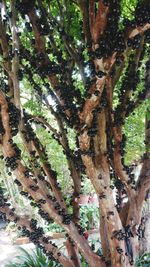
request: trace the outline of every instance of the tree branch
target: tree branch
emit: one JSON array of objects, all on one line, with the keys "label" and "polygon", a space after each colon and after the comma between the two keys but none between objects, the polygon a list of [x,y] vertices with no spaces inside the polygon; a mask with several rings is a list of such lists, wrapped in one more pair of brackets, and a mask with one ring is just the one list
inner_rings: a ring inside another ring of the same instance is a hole
[{"label": "tree branch", "polygon": [[124,121],[125,117],[130,105],[129,98],[130,100],[133,90],[135,91],[136,85],[137,87],[138,80],[136,76],[138,68],[141,63],[140,63],[142,52],[143,54],[144,41],[144,37],[142,37],[139,48],[135,50],[134,58],[131,57],[128,64],[127,74],[124,79],[120,90],[121,92],[121,94],[120,103],[116,109],[115,115],[114,117],[114,121],[117,122],[117,121],[122,124]]},{"label": "tree branch", "polygon": [[83,29],[85,37],[86,43],[89,43],[87,44],[91,43],[91,35],[89,21],[89,0],[78,0],[78,3],[80,7],[83,18]]},{"label": "tree branch", "polygon": [[4,62],[3,61],[2,65],[8,74],[8,82],[10,90],[9,95],[11,97],[13,97],[14,93],[13,84],[12,82],[13,78],[13,74],[11,68],[11,60],[9,52],[9,48],[6,36],[5,28],[3,23],[1,19],[1,16],[0,18],[0,43],[2,50],[3,54],[3,58]]},{"label": "tree branch", "polygon": [[[98,10],[96,16],[91,25],[92,38],[95,44],[97,44],[99,42],[100,38],[104,32],[106,28],[107,23],[107,19],[109,10],[109,7],[104,5],[102,0],[99,0],[98,6]],[[88,15],[91,16],[91,13]],[[94,2],[93,0],[90,2]],[[95,3],[94,4],[95,6]],[[93,11],[94,13],[94,10]]]},{"label": "tree branch", "polygon": [[[1,212],[5,213],[8,220],[9,219],[11,221],[16,221],[17,219],[17,225],[21,227],[26,229],[26,233],[28,229],[28,232],[30,240],[41,246],[41,245],[45,248],[47,252],[50,252],[54,258],[64,266],[69,267],[74,267],[74,266],[71,260],[64,255],[58,248],[58,247],[50,242],[49,243],[48,237],[44,235],[44,233],[41,234],[39,228],[34,226],[34,230],[31,226],[31,221],[30,221],[24,217],[20,217],[5,204],[2,204],[5,206],[1,207],[0,205],[0,208]],[[37,233],[36,237],[35,234],[35,233]]]},{"label": "tree branch", "polygon": [[[41,205],[44,211],[53,219],[67,231],[67,232],[72,238],[77,245],[79,249],[84,256],[87,261],[91,266],[92,267],[105,266],[101,260],[99,256],[98,256],[94,253],[92,251],[84,237],[81,236],[78,231],[73,222],[69,219],[69,223],[66,224],[66,219],[67,214],[63,212],[64,219],[62,221],[63,217],[56,211],[53,200],[50,200],[48,196],[44,195],[42,191],[31,178],[30,175],[27,179],[25,173],[26,173],[26,169],[21,162],[21,160],[17,158],[18,159],[14,158],[15,162],[15,166],[13,166],[13,171],[17,178],[22,184],[27,191],[37,202],[41,200],[41,199],[45,199],[47,203]],[[11,132],[9,124],[10,119],[9,121],[8,108],[7,103],[2,93],[1,92],[0,97],[1,113],[3,126],[5,131],[2,138],[2,148],[4,156],[8,159],[12,159],[12,157],[16,157],[16,155],[15,151],[13,147],[10,143],[11,142],[8,141],[12,139]],[[93,261],[94,258],[94,263]]]},{"label": "tree branch", "polygon": [[115,127],[112,129],[114,137],[115,142],[114,146],[113,161],[113,166],[116,173],[121,180],[125,186],[128,194],[128,197],[135,194],[135,191],[131,189],[131,187],[128,182],[129,182],[129,177],[125,170],[123,165],[122,163],[121,146],[120,148],[122,141],[122,127],[120,126],[116,127]]},{"label": "tree branch", "polygon": [[[32,25],[35,36],[36,44],[37,51],[43,53],[44,57],[43,67],[47,65],[48,63],[51,64],[53,63],[50,61],[45,53],[45,43],[43,37],[41,37],[40,33],[37,26],[37,16],[35,12],[35,10],[31,10],[28,14],[29,17]],[[59,82],[57,76],[54,74],[48,74],[48,79],[49,79],[52,86],[57,95],[60,100],[61,106],[64,107],[65,107],[65,100],[66,99],[62,98],[62,93],[61,86],[63,85],[59,84]],[[65,112],[69,118],[72,114],[70,108],[66,108],[65,111]],[[71,98],[71,95],[70,96]],[[74,104],[73,105],[74,107]],[[75,110],[74,111],[75,113]]]},{"label": "tree branch", "polygon": [[13,53],[12,68],[13,78],[14,96],[14,101],[17,108],[20,108],[21,103],[20,102],[20,89],[18,77],[19,67],[19,43],[17,30],[16,21],[17,17],[16,15],[15,4],[16,0],[11,0],[11,10],[12,14],[11,21],[11,26],[12,37],[13,45]]}]

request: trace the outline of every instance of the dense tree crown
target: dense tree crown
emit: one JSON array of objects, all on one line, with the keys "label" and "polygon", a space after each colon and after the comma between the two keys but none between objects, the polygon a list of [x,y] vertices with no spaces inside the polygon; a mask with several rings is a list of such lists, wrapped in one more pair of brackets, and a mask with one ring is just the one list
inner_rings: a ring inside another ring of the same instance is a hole
[{"label": "dense tree crown", "polygon": [[[37,0],[0,0],[0,131],[1,161],[5,163],[5,167],[9,175],[17,186],[21,195],[30,200],[31,204],[35,206],[40,216],[49,224],[54,221],[63,228],[66,234],[66,247],[67,253],[63,254],[55,244],[49,241],[42,228],[35,219],[20,216],[6,197],[1,192],[0,203],[0,211],[6,214],[7,219],[15,222],[25,235],[43,250],[49,258],[53,258],[63,266],[68,267],[81,267],[81,254],[90,267],[129,267],[133,265],[138,252],[138,246],[143,205],[150,185],[150,76],[150,4],[149,0]],[[83,191],[83,187],[89,179],[98,198],[100,218],[100,230],[102,255],[98,255],[89,244],[85,230],[80,223],[80,208],[78,200]],[[134,172],[135,165],[139,158],[142,166],[139,177],[135,177]],[[126,196],[126,203],[122,200]]]}]

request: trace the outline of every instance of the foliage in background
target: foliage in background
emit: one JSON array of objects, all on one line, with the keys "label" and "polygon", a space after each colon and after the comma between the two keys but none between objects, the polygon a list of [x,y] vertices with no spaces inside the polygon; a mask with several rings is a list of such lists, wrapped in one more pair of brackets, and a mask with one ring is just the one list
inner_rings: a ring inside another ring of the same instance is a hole
[{"label": "foliage in background", "polygon": [[39,248],[35,248],[37,249],[31,253],[30,253],[26,250],[22,248],[20,248],[21,252],[21,255],[16,257],[16,259],[17,263],[11,263],[6,265],[6,267],[61,267],[63,266],[58,263],[57,263],[54,261],[48,259]]},{"label": "foliage in background", "polygon": [[145,135],[145,114],[147,106],[145,103],[142,105],[137,109],[136,109],[134,113],[126,119],[126,122],[124,126],[124,131],[126,135],[127,140],[126,145],[126,154],[125,159],[127,164],[130,164],[135,161],[138,161],[143,154],[144,152],[145,147],[144,143]]},{"label": "foliage in background", "polygon": [[82,227],[88,230],[92,228],[98,228],[99,222],[99,212],[98,207],[94,204],[89,204],[87,205],[81,206],[80,209],[81,219],[80,219]]},{"label": "foliage in background", "polygon": [[[22,248],[20,248],[21,255],[16,257],[16,260],[17,262],[7,264],[5,267],[62,267],[62,265],[51,260],[48,260],[48,259],[39,248],[35,248],[37,249],[35,251],[31,253],[26,250]],[[82,255],[81,258],[81,267],[89,267],[88,263],[87,263],[83,257]],[[99,249],[97,252],[98,255],[101,255],[101,251]]]},{"label": "foliage in background", "polygon": [[[134,186],[135,182],[133,178],[134,174],[129,172],[130,166],[124,166],[125,162],[130,165],[134,161],[138,161],[144,152],[144,133],[145,115],[148,103],[143,99],[144,104],[133,111],[134,102],[139,94],[143,92],[144,82],[145,64],[148,60],[148,43],[144,46],[146,38],[142,31],[143,22],[139,21],[136,16],[143,20],[138,11],[133,16],[138,0],[109,1],[110,11],[107,10],[107,0],[103,3],[106,9],[106,25],[97,40],[98,46],[95,42],[91,44],[90,38],[84,36],[84,20],[79,6],[83,1],[58,0],[30,1],[36,6],[25,13],[22,9],[22,1],[16,1],[16,24],[14,29],[20,45],[18,52],[14,51],[10,58],[3,58],[13,66],[14,56],[18,58],[18,69],[16,69],[16,77],[8,73],[13,81],[13,89],[17,89],[14,82],[16,78],[21,89],[19,90],[25,117],[17,127],[20,131],[17,136],[9,139],[6,145],[13,152],[13,142],[22,150],[18,154],[19,159],[15,168],[11,162],[16,162],[16,157],[11,157],[5,153],[8,157],[1,159],[6,161],[6,172],[1,175],[5,181],[5,185],[12,200],[12,207],[19,211],[18,207],[24,211],[27,205],[27,211],[33,219],[28,227],[31,232],[24,232],[35,244],[39,244],[37,240],[33,239],[32,233],[40,232],[42,227],[42,234],[46,233],[67,231],[70,243],[74,242],[92,267],[93,261],[93,255],[96,250],[92,243],[88,240],[91,247],[85,247],[84,230],[98,227],[99,214],[104,212],[104,216],[108,240],[112,239],[110,252],[117,263],[121,253],[117,250],[116,243],[120,239],[114,241],[111,232],[112,228],[107,226],[112,223],[120,232],[119,208],[123,209],[123,202],[120,195],[127,193],[129,204],[138,203],[135,194],[134,201],[130,201],[130,189],[138,190]],[[46,257],[39,250],[31,255],[24,250],[24,262],[20,261],[19,266],[25,267],[44,266],[60,266],[52,261],[48,262]],[[99,202],[99,209],[93,205],[81,206],[80,213],[77,199],[83,194],[93,194],[93,188],[85,173],[85,166],[88,174],[95,187],[99,199],[107,199]],[[4,18],[4,32],[9,36],[12,25],[5,26],[15,15],[9,1],[3,1],[6,5],[6,18]],[[9,86],[4,68],[0,75],[4,84],[3,93]],[[17,182],[21,180],[19,188],[12,186],[16,178],[10,171],[16,170]],[[12,34],[8,39],[8,46],[11,50],[15,41]],[[116,160],[117,156],[124,171],[123,175],[119,173]],[[28,208],[29,201],[25,202],[23,196],[17,198],[19,191],[31,201],[31,209]],[[108,83],[109,77],[112,82],[112,93],[114,91],[114,97],[112,101]],[[113,185],[117,188],[118,203],[114,202]],[[14,220],[15,213],[8,213],[8,219],[18,222],[18,218]],[[98,29],[97,22],[93,29],[89,18],[90,29],[92,34]],[[132,29],[137,28],[138,37],[132,38]],[[115,77],[121,70],[122,62],[124,70],[119,79]],[[2,136],[7,132],[2,119]],[[95,10],[101,9],[101,5],[95,0]],[[37,124],[38,116],[47,122]],[[109,173],[110,169],[112,181],[109,180],[109,191],[107,177]],[[78,232],[73,232],[71,227],[65,226],[71,223]],[[101,77],[106,82],[105,86],[99,84]],[[124,247],[121,251],[125,254],[127,244],[121,243]],[[106,176],[104,173],[104,165],[108,165]],[[22,166],[21,173],[17,174],[18,166]],[[82,259],[82,267],[89,266]],[[6,149],[2,137],[2,150]],[[26,182],[27,175],[30,181],[33,185]],[[58,193],[62,187],[62,194],[60,198]],[[93,1],[84,1],[88,4],[94,3]],[[9,107],[6,112],[11,117]],[[64,135],[68,143],[62,141]],[[59,115],[62,121],[62,127],[59,122]],[[84,142],[88,150],[83,149]],[[105,59],[110,67],[105,66]],[[87,12],[92,10],[88,5]],[[22,142],[23,135],[25,140],[23,146]],[[67,210],[63,204],[63,196]],[[129,215],[133,209],[129,207]],[[135,225],[139,224],[135,217]],[[113,62],[108,62],[109,56]],[[124,163],[124,153],[126,149],[126,154]],[[37,196],[36,191],[42,192]],[[33,221],[37,225],[33,228]],[[92,53],[89,49],[92,44]],[[132,72],[132,63],[135,68]],[[38,218],[40,213],[43,219]],[[141,104],[140,98],[137,106]],[[127,185],[127,190],[122,187]],[[123,139],[121,132],[123,127]],[[26,145],[28,152],[24,150]],[[109,213],[107,207],[111,208]],[[127,117],[124,125],[124,118]],[[85,135],[89,141],[87,143]],[[22,184],[22,174],[24,179]],[[79,226],[81,220],[81,230]],[[83,235],[82,239],[78,236]],[[43,249],[44,253],[48,250]],[[56,224],[55,219],[60,226]],[[124,175],[125,171],[128,175]]]},{"label": "foliage in background", "polygon": [[136,263],[136,267],[149,267],[150,265],[150,251],[148,254],[147,252],[145,253],[140,257],[137,259]]}]

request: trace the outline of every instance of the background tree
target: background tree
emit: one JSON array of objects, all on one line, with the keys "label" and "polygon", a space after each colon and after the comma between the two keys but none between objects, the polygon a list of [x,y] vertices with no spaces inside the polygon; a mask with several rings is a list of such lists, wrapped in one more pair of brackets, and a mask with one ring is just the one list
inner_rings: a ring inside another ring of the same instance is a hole
[{"label": "background tree", "polygon": [[[1,0],[0,5],[1,9],[0,26],[1,81],[0,102],[0,125],[2,156],[9,174],[13,173],[16,178],[14,182],[18,185],[20,193],[29,199],[38,207],[40,215],[50,223],[54,220],[58,224],[66,231],[68,256],[65,255],[53,244],[45,236],[42,228],[38,226],[36,221],[20,217],[3,196],[0,202],[0,210],[4,212],[9,220],[14,221],[33,242],[41,247],[50,258],[54,258],[66,267],[81,266],[79,254],[80,252],[91,267],[103,266],[126,267],[133,265],[138,246],[138,236],[144,200],[150,185],[150,159],[149,155],[150,129],[150,121],[148,108],[150,88],[150,61],[148,57],[150,37],[150,1],[86,0],[58,0],[46,1],[37,0],[9,1]],[[84,175],[89,178],[98,197],[100,214],[100,228],[103,257],[96,254],[89,245],[80,223],[79,205],[77,199],[80,195]],[[145,128],[145,151],[142,158],[142,170],[136,182],[134,177],[133,168],[125,157],[126,141],[130,147],[131,143],[126,140],[125,129],[131,125],[133,119],[128,119],[133,112],[137,115],[143,102],[141,114],[147,113]],[[59,158],[63,151],[62,163],[66,163],[72,180],[73,190],[70,200],[73,212],[68,211],[68,206],[66,202],[67,195],[63,194],[60,184],[60,167],[54,169],[48,147],[51,142],[58,143],[61,148],[58,154]],[[117,200],[114,199],[114,185],[117,192]],[[125,205],[122,200],[124,194],[128,200]],[[39,124],[44,129],[39,133]]]}]

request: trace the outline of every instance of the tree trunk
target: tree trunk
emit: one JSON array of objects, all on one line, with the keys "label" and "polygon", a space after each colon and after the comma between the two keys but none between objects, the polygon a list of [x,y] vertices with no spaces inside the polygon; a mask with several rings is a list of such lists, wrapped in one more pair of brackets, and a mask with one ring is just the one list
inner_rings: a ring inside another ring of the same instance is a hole
[{"label": "tree trunk", "polygon": [[[129,14],[129,18],[133,16],[133,20],[127,19],[120,1],[95,0],[55,1],[55,7],[51,1],[20,0],[0,1],[0,55],[2,59],[0,66],[1,75],[0,102],[0,143],[7,168],[16,176],[19,189],[30,201],[34,201],[40,215],[49,223],[53,220],[63,228],[67,236],[66,247],[68,252],[67,256],[60,252],[58,248],[46,238],[43,231],[34,222],[18,216],[16,211],[12,210],[3,195],[0,199],[0,210],[6,213],[8,219],[13,221],[19,225],[35,244],[40,246],[46,254],[60,262],[65,267],[81,267],[80,253],[91,267],[130,267],[134,265],[134,261],[139,252],[138,232],[146,193],[150,186],[150,110],[146,119],[145,130],[145,153],[142,158],[143,164],[137,183],[133,177],[131,167],[124,164],[126,142],[125,127],[126,118],[150,95],[150,60],[146,62],[145,88],[142,90],[143,65],[147,56],[150,26],[150,5],[148,0],[139,1],[130,9],[135,11]],[[103,254],[101,258],[91,248],[80,224],[80,207],[76,198],[80,197],[81,191],[81,181],[85,173],[90,180],[97,194],[99,206],[101,243]],[[73,188],[71,199],[72,215],[68,208],[63,192],[59,185],[59,176],[51,165],[51,159],[49,155],[49,147],[43,145],[43,138],[39,138],[35,130],[37,122],[41,124],[47,136],[51,132],[51,136],[47,137],[48,146],[52,139],[59,145],[66,158],[66,164],[72,180]],[[18,133],[28,154],[28,162],[24,161],[25,156],[20,151],[15,137]],[[125,195],[129,203],[116,204],[114,193],[112,185],[116,187],[116,194]],[[33,102],[24,104],[22,99],[28,92]],[[74,132],[73,145],[69,143],[70,134],[67,130]],[[50,95],[55,104],[55,108],[48,100]],[[54,125],[50,125],[52,116],[55,121]],[[40,103],[38,108],[36,101],[38,95]],[[29,84],[30,91],[25,90]],[[36,116],[37,111],[41,113]],[[118,188],[116,182],[120,183]]]}]

